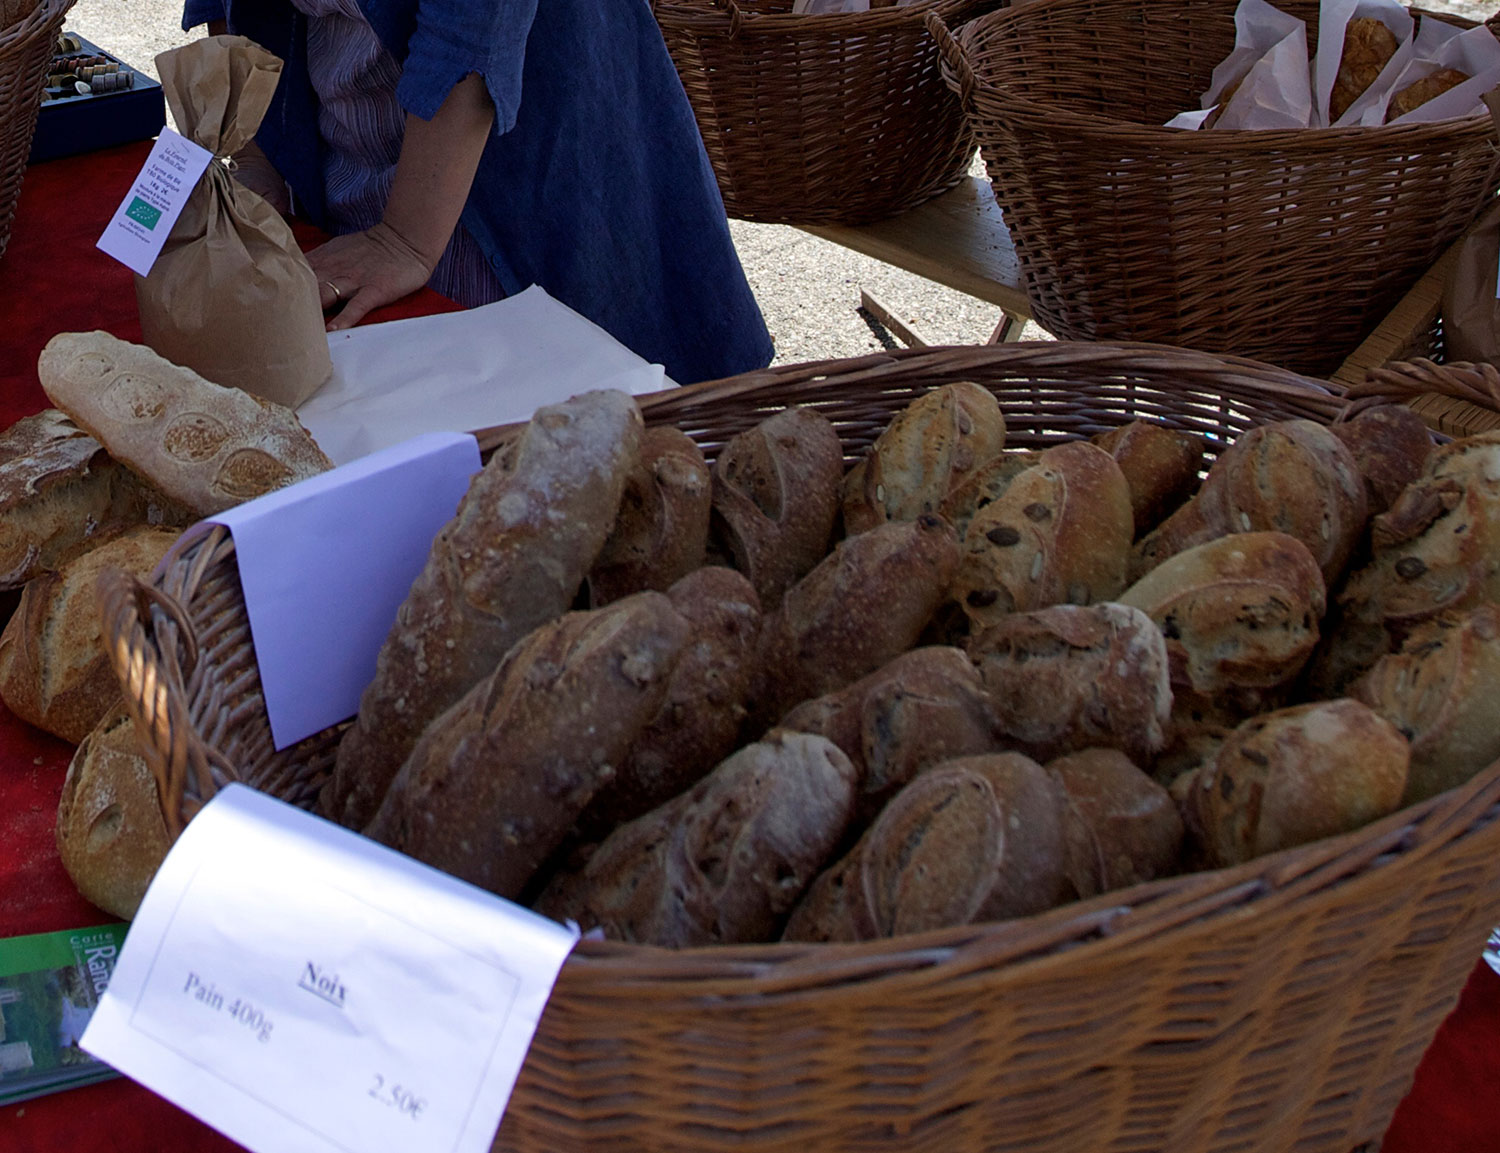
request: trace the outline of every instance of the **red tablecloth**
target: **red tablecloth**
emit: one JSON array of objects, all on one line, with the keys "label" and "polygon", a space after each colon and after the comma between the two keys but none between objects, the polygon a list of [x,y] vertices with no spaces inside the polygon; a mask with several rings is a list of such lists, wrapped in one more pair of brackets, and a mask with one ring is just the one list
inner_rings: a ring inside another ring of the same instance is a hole
[{"label": "red tablecloth", "polygon": [[[47,405],[34,371],[39,350],[56,332],[104,329],[124,339],[140,339],[130,272],[93,248],[98,235],[145,158],[146,145],[133,145],[33,167],[25,178],[8,251],[0,260],[0,428]],[[18,721],[0,706],[0,937],[80,927],[111,919],[79,897],[56,855],[52,834],[56,806],[71,747]],[[1383,1153],[1500,1153],[1500,977],[1478,962],[1457,1008],[1442,1027],[1386,1137]],[[220,1153],[241,1148],[142,1087],[123,1079],[57,1094],[0,1110],[0,1153]],[[370,317],[379,320],[454,309],[456,305],[426,290]],[[316,241],[316,232],[301,228],[298,235],[305,245]]]}]

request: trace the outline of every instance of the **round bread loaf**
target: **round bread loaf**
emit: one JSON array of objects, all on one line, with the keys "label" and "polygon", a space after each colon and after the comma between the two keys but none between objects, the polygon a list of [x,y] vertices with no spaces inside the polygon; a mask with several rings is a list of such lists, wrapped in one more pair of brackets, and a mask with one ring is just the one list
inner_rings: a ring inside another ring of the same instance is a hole
[{"label": "round bread loaf", "polygon": [[118,702],[121,691],[106,650],[94,585],[104,568],[119,568],[145,579],[180,534],[175,529],[133,528],[64,564],[58,571],[40,574],[25,586],[16,610],[0,634],[0,698],[20,718],[71,743],[79,743]]},{"label": "round bread loaf", "polygon": [[1163,746],[1172,706],[1168,649],[1158,625],[1139,608],[1108,602],[1090,606],[1064,605],[1009,615],[970,639],[968,653],[977,666],[994,711],[994,724],[1003,741],[1041,760],[1093,746],[1117,748],[1144,764]]},{"label": "round bread loaf", "polygon": [[725,444],[713,466],[710,548],[749,578],[766,612],[777,606],[787,588],[812,569],[826,554],[839,512],[844,469],[842,444],[831,422],[814,409],[795,406],[775,414]]},{"label": "round bread loaf", "polygon": [[130,717],[117,705],[81,740],[67,771],[57,813],[56,840],[60,860],[82,896],[101,909],[123,919],[132,920],[150,883],[171,845],[161,812],[156,782],[144,758]]},{"label": "round bread loaf", "polygon": [[1177,869],[1185,831],[1177,804],[1168,792],[1117,749],[1089,748],[1051,760],[1045,767],[1066,794],[1066,803],[1078,820],[1065,823],[1065,830],[1083,830],[1084,838],[1070,838],[1069,876],[1081,898],[1166,876]]},{"label": "round bread loaf", "polygon": [[1404,489],[1421,475],[1435,447],[1431,433],[1421,416],[1405,405],[1377,405],[1363,410],[1347,421],[1338,421],[1330,425],[1330,431],[1348,447],[1364,480],[1369,515],[1374,516],[1388,509]]},{"label": "round bread loaf", "polygon": [[1199,437],[1149,421],[1137,420],[1092,437],[1091,441],[1109,453],[1120,467],[1129,487],[1136,536],[1140,537],[1153,528],[1189,499],[1197,489],[1204,458],[1203,443]]},{"label": "round bread loaf", "polygon": [[1441,615],[1414,628],[1397,651],[1382,657],[1371,670],[1353,684],[1350,693],[1397,727],[1410,742],[1411,762],[1403,804],[1412,804],[1464,783],[1500,757],[1500,726],[1497,722],[1497,690],[1500,686],[1500,606],[1485,604],[1466,612]]},{"label": "round bread loaf", "polygon": [[1036,464],[1017,475],[997,497],[976,511],[965,532],[959,566],[952,592],[976,629],[995,622],[1008,613],[1036,609],[1059,603],[1088,604],[1111,599],[1123,590],[1134,525],[1128,483],[1111,455],[1087,442],[1075,441],[1045,449]]},{"label": "round bread loaf", "polygon": [[1246,720],[1226,739],[1215,757],[1198,771],[1188,792],[1189,828],[1199,835],[1208,866],[1225,866],[1359,828],[1400,808],[1406,786],[1409,760],[1408,743],[1395,726],[1358,701],[1342,698],[1287,707]]},{"label": "round bread loaf", "polygon": [[811,734],[776,732],[734,753],[686,793],[618,829],[593,852],[579,874],[556,877],[535,903],[537,910],[555,918],[572,917],[584,928],[600,927],[609,938],[673,947],[774,940],[789,909],[836,849],[852,812],[857,779],[848,758],[827,739]]}]

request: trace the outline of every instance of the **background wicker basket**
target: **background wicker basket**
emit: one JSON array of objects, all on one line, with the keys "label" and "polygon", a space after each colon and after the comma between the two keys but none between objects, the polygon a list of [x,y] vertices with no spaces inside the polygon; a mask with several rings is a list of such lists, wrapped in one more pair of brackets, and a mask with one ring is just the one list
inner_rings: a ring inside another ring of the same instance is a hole
[{"label": "background wicker basket", "polygon": [[923,26],[930,10],[956,22],[974,17],[1002,0],[920,0],[907,6],[819,16],[791,15],[792,0],[653,0],[655,15],[690,100],[729,215],[752,221],[797,224],[861,224],[912,208],[955,184],[970,164],[975,146],[959,104],[943,82],[937,48]]},{"label": "background wicker basket", "polygon": [[[1380,1138],[1438,1024],[1453,1004],[1500,912],[1500,764],[1464,786],[1356,832],[1228,869],[1171,878],[1026,918],[859,945],[773,945],[680,951],[583,942],[565,964],[497,1138],[498,1148],[526,1150],[1011,1150],[1039,1153],[1116,1153],[1175,1150],[1344,1153]],[[1015,445],[1041,446],[1145,417],[1204,434],[1215,448],[1253,424],[1282,417],[1334,420],[1343,402],[1313,382],[1252,362],[1154,346],[1055,343],[916,350],[772,369],[644,398],[647,422],[680,426],[712,455],[727,438],[790,403],[813,404],[831,418],[855,456],[899,408],[941,383],[975,380],[998,394]],[[163,790],[215,785],[191,771],[191,746],[203,746],[221,779],[233,779],[246,733],[266,726],[233,560],[222,536],[207,536],[175,553],[153,587],[121,576],[104,588],[108,631],[128,700],[149,740]],[[291,751],[281,778],[317,780],[328,734]]]},{"label": "background wicker basket", "polygon": [[0,5],[0,17],[23,12],[12,21],[0,20],[0,257],[6,249],[20,187],[28,159],[48,69],[63,21],[74,0],[8,0]]},{"label": "background wicker basket", "polygon": [[[939,19],[929,21],[944,49],[946,73],[963,100],[1016,248],[1036,322],[1060,338],[1159,341],[1212,351],[1228,351],[1321,376],[1329,375],[1473,219],[1500,179],[1495,127],[1487,115],[1423,125],[1286,131],[1189,131],[1159,127],[1176,113],[1196,107],[1214,68],[1233,48],[1235,0],[1038,0],[987,14],[948,36]],[[1277,6],[1307,21],[1310,47],[1315,43],[1318,5],[1310,0],[1286,0]]]}]

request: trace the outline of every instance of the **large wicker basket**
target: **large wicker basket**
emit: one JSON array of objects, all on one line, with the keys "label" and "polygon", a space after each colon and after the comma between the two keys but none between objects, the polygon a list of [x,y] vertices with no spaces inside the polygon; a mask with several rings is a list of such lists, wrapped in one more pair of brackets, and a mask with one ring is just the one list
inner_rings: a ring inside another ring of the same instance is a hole
[{"label": "large wicker basket", "polygon": [[[680,951],[584,941],[565,964],[497,1138],[499,1148],[525,1150],[818,1150],[1008,1150],[1044,1153],[1183,1151],[1345,1153],[1379,1140],[1441,1018],[1450,1010],[1500,911],[1500,764],[1464,786],[1356,832],[1228,869],[1171,878],[1011,922],[983,924],[862,945],[769,945]],[[643,399],[647,422],[680,426],[711,455],[729,437],[789,403],[813,404],[835,422],[852,457],[910,400],[941,383],[975,380],[998,394],[1015,445],[1043,446],[1146,416],[1223,443],[1257,422],[1284,418],[1335,419],[1342,402],[1310,381],[1251,362],[1161,347],[1062,343],[927,349],[766,370]],[[187,791],[194,805],[225,779],[245,779],[271,791],[318,779],[334,734],[322,734],[273,764],[230,540],[216,533],[171,556],[153,586],[120,576],[102,591],[116,665],[167,797]]]},{"label": "large wicker basket", "polygon": [[806,225],[864,223],[907,210],[953,186],[969,167],[976,147],[958,102],[944,84],[937,48],[923,25],[929,11],[956,22],[974,17],[1002,0],[918,0],[908,6],[817,16],[791,14],[792,0],[653,0],[656,17],[695,114],[729,216],[752,221]]},{"label": "large wicker basket", "polygon": [[[1474,218],[1500,179],[1495,127],[1486,115],[1422,125],[1276,131],[1191,131],[1161,127],[1176,113],[1197,107],[1213,68],[1233,49],[1235,0],[1037,0],[984,15],[950,36],[938,19],[931,20],[950,81],[960,93],[1010,230],[1037,323],[1062,339],[1150,340],[1247,356],[1327,377]],[[1311,47],[1316,38],[1318,4],[1309,0],[1286,0],[1277,6],[1306,20]]]},{"label": "large wicker basket", "polygon": [[0,28],[0,257],[5,252],[40,107],[48,69],[65,17],[74,0],[15,0],[0,3],[0,13],[23,9],[26,13],[14,22]]}]

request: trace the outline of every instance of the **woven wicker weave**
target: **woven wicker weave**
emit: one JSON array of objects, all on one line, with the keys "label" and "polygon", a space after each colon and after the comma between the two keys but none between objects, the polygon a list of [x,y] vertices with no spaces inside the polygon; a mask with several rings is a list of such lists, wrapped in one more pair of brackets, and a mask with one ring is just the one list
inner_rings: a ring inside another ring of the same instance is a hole
[{"label": "woven wicker weave", "polygon": [[[1062,339],[1151,340],[1248,356],[1324,377],[1332,371],[1472,220],[1500,178],[1495,128],[1487,115],[1423,125],[1277,131],[1190,131],[1160,127],[1176,113],[1197,107],[1212,70],[1233,49],[1235,0],[1038,0],[984,15],[950,37],[936,18],[929,21],[944,48],[945,74],[960,93],[1009,227],[1037,323]],[[1307,21],[1309,41],[1315,42],[1318,6],[1308,0],[1287,0],[1277,6]]]},{"label": "woven wicker weave", "polygon": [[[1379,1139],[1437,1025],[1452,1005],[1500,911],[1500,764],[1467,785],[1354,833],[1223,870],[1171,878],[1028,918],[858,945],[773,945],[675,951],[585,941],[566,962],[502,1124],[497,1147],[517,1150],[786,1151],[1003,1150],[1049,1153],[1178,1151],[1343,1153]],[[912,398],[942,383],[973,380],[998,393],[1015,445],[1049,444],[1146,416],[1226,441],[1257,422],[1288,417],[1334,420],[1343,402],[1309,381],[1249,362],[1150,346],[1050,343],[919,350],[761,371],[646,398],[647,422],[681,426],[711,455],[729,436],[789,403],[813,403],[833,420],[853,456]],[[146,727],[164,788],[203,783],[186,771],[169,776],[163,767],[196,743],[227,750],[264,720],[247,645],[230,552],[207,537],[176,555],[154,589],[123,577],[104,589],[108,631],[130,704]],[[309,745],[315,762],[328,743]]]},{"label": "woven wicker weave", "polygon": [[[49,65],[65,17],[74,0],[38,0],[22,17],[0,30],[0,257],[7,247],[17,199],[28,158]],[[2,4],[0,11],[14,11],[12,4]]]},{"label": "woven wicker weave", "polygon": [[923,25],[929,10],[953,21],[968,20],[1001,0],[920,0],[908,6],[820,16],[791,15],[792,0],[654,0],[655,15],[691,103],[729,215],[752,221],[798,224],[859,224],[902,212],[953,186],[968,168],[975,148],[961,108],[942,80],[937,49]]},{"label": "woven wicker weave", "polygon": [[1423,357],[1391,363],[1369,371],[1364,382],[1347,390],[1347,397],[1351,403],[1345,415],[1351,415],[1368,406],[1394,401],[1404,403],[1421,415],[1431,428],[1449,437],[1463,437],[1500,429],[1500,372],[1494,365],[1457,362],[1442,364]]}]

